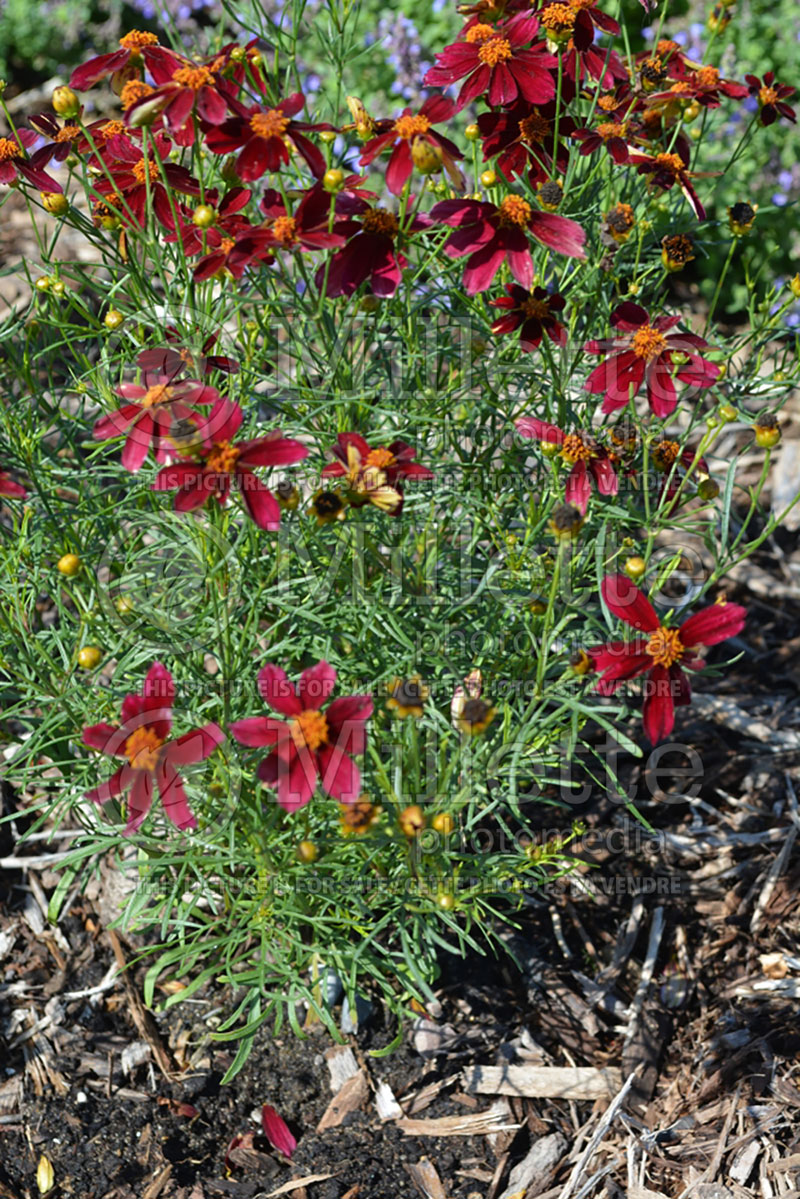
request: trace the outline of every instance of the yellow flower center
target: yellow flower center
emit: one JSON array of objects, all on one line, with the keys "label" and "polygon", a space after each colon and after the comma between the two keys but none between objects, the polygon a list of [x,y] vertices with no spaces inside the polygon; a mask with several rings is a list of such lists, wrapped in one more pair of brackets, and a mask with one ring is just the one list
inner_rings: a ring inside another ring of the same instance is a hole
[{"label": "yellow flower center", "polygon": [[600,124],[597,128],[598,135],[605,141],[609,140],[616,137],[624,137],[627,132],[627,127],[626,123],[607,122]]},{"label": "yellow flower center", "polygon": [[282,245],[287,247],[298,240],[296,232],[296,221],[294,217],[286,215],[275,218],[271,228],[274,239]]},{"label": "yellow flower center", "polygon": [[119,39],[119,44],[124,48],[132,51],[136,51],[144,47],[158,44],[158,37],[153,33],[133,30],[128,33]]},{"label": "yellow flower center", "polygon": [[55,136],[54,141],[61,144],[66,143],[70,143],[80,137],[81,131],[77,125],[65,125]]},{"label": "yellow flower center", "polygon": [[537,112],[521,119],[519,123],[520,134],[524,140],[530,143],[543,143],[550,133],[550,122]]},{"label": "yellow flower center", "polygon": [[124,752],[131,766],[137,770],[153,771],[157,765],[160,749],[164,742],[151,727],[146,726],[137,729],[127,738],[124,748]]},{"label": "yellow flower center", "polygon": [[123,86],[120,96],[120,102],[124,110],[128,111],[135,103],[151,94],[154,89],[148,84],[139,80],[130,80]]},{"label": "yellow flower center", "polygon": [[680,446],[678,442],[671,440],[665,439],[656,444],[652,450],[652,459],[657,469],[666,473],[671,469],[680,452]]},{"label": "yellow flower center", "polygon": [[149,408],[168,401],[172,396],[174,389],[166,384],[159,384],[151,387],[147,390],[145,395],[140,401],[143,407]]},{"label": "yellow flower center", "polygon": [[719,84],[720,75],[718,69],[709,65],[704,65],[696,71],[696,79],[701,87],[710,89],[715,87]]},{"label": "yellow flower center", "polygon": [[531,205],[521,197],[514,195],[510,195],[503,200],[500,206],[500,220],[502,225],[508,226],[512,225],[523,227],[529,223],[532,213]]},{"label": "yellow flower center", "polygon": [[505,39],[498,37],[494,37],[481,45],[478,54],[479,60],[485,65],[494,67],[510,59],[513,53],[510,43]]},{"label": "yellow flower center", "polygon": [[613,94],[611,95],[604,95],[599,98],[596,105],[603,111],[612,111],[618,104],[618,100]]},{"label": "yellow flower center", "polygon": [[160,178],[159,164],[152,160],[140,159],[132,165],[132,172],[137,182],[143,185],[146,175],[152,183]]},{"label": "yellow flower center", "polygon": [[402,115],[394,124],[394,132],[401,138],[406,140],[418,135],[425,134],[431,128],[431,122],[425,115]]},{"label": "yellow flower center", "polygon": [[104,140],[109,140],[111,137],[125,133],[125,126],[122,121],[112,120],[104,123],[98,131]]},{"label": "yellow flower center", "polygon": [[255,114],[250,119],[250,128],[256,136],[267,139],[283,136],[290,123],[290,119],[284,116],[280,109],[271,109],[265,112]]},{"label": "yellow flower center", "polygon": [[656,156],[656,161],[659,167],[667,170],[676,175],[684,171],[685,167],[681,158],[678,154],[670,153],[661,153]]},{"label": "yellow flower center", "polygon": [[290,730],[293,741],[298,750],[307,749],[313,752],[328,742],[329,730],[327,720],[324,714],[316,710],[305,710],[290,722]]},{"label": "yellow flower center", "polygon": [[653,659],[654,665],[669,668],[682,657],[685,649],[680,639],[679,630],[661,626],[651,636],[646,647],[646,651]]},{"label": "yellow flower center", "polygon": [[775,104],[779,98],[775,88],[765,86],[760,89],[758,95],[759,101],[762,106]]},{"label": "yellow flower center", "polygon": [[475,44],[484,42],[495,36],[495,31],[491,25],[484,23],[478,23],[470,28],[465,35],[465,41],[470,44]]},{"label": "yellow flower center", "polygon": [[382,470],[395,464],[396,460],[394,455],[388,448],[380,447],[370,451],[365,460],[365,467],[370,468],[374,468]]},{"label": "yellow flower center", "polygon": [[233,470],[240,453],[239,449],[231,445],[229,441],[215,443],[206,460],[206,469],[211,472],[223,474],[228,474]]},{"label": "yellow flower center", "polygon": [[596,456],[594,451],[591,446],[587,445],[578,434],[571,434],[566,436],[561,448],[561,456],[567,463],[574,463],[580,460],[584,461],[588,461]]},{"label": "yellow flower center", "polygon": [[364,213],[362,220],[363,228],[367,233],[387,236],[395,239],[399,229],[397,218],[394,214],[383,209],[372,209]]},{"label": "yellow flower center", "polygon": [[0,137],[0,162],[10,159],[23,157],[22,150],[17,142],[4,137]]},{"label": "yellow flower center", "polygon": [[234,238],[223,237],[219,247],[223,254],[227,255],[234,247],[236,243]]},{"label": "yellow flower center", "polygon": [[521,306],[524,313],[527,318],[534,318],[540,321],[547,319],[550,315],[549,307],[546,301],[532,297],[525,300]]},{"label": "yellow flower center", "polygon": [[545,7],[541,14],[541,23],[549,33],[561,34],[571,32],[574,26],[576,17],[576,10],[569,5],[560,3],[552,3]]},{"label": "yellow flower center", "polygon": [[633,338],[632,347],[635,355],[649,362],[660,356],[667,349],[667,342],[665,336],[649,324],[637,330]]},{"label": "yellow flower center", "polygon": [[684,81],[679,81],[673,84],[672,84],[669,90],[671,94],[680,95],[689,95],[693,92],[690,84]]},{"label": "yellow flower center", "polygon": [[213,85],[215,76],[205,67],[195,67],[189,66],[180,68],[173,72],[172,79],[177,83],[196,91],[203,87]]}]

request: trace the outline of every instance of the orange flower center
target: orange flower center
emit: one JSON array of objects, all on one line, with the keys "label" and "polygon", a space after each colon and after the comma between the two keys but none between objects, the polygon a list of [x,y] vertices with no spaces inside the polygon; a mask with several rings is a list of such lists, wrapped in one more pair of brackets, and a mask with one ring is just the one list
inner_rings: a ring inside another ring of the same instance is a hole
[{"label": "orange flower center", "polygon": [[589,9],[595,6],[595,0],[569,0],[570,6],[578,10]]},{"label": "orange flower center", "polygon": [[692,92],[692,88],[689,83],[683,81],[679,81],[671,85],[670,90],[671,93],[677,95],[690,95]]},{"label": "orange flower center", "polygon": [[779,98],[775,88],[765,86],[760,89],[758,95],[759,101],[762,106],[771,105],[775,104]]},{"label": "orange flower center", "polygon": [[532,297],[524,301],[521,306],[524,313],[527,318],[534,318],[543,321],[550,316],[550,312],[549,307],[546,301]]},{"label": "orange flower center", "polygon": [[719,82],[720,76],[718,69],[709,65],[704,65],[696,71],[696,79],[702,88],[713,88],[717,86]]},{"label": "orange flower center", "polygon": [[22,151],[17,142],[4,137],[0,137],[0,162],[10,159],[23,157]]},{"label": "orange flower center", "polygon": [[388,448],[380,447],[370,451],[365,460],[364,467],[382,470],[395,464],[396,460],[394,455]]},{"label": "orange flower center", "polygon": [[123,86],[120,96],[120,101],[123,108],[126,111],[132,107],[135,103],[151,94],[154,89],[148,84],[139,80],[130,80]]},{"label": "orange flower center", "polygon": [[125,124],[121,121],[112,120],[103,124],[99,131],[104,140],[108,140],[114,136],[125,133]]},{"label": "orange flower center", "polygon": [[574,26],[577,11],[569,5],[560,3],[552,3],[545,7],[541,14],[541,21],[548,33],[562,34],[571,32]]},{"label": "orange flower center", "polygon": [[174,389],[166,384],[159,384],[151,387],[147,390],[145,395],[140,401],[143,407],[149,408],[168,401],[172,396]]},{"label": "orange flower center", "polygon": [[624,137],[627,131],[627,127],[626,123],[607,122],[600,124],[597,128],[598,135],[605,141],[609,140],[616,137]]},{"label": "orange flower center", "polygon": [[652,450],[652,458],[657,468],[663,472],[668,472],[672,467],[680,452],[680,446],[678,442],[671,440],[665,439],[656,444]]},{"label": "orange flower center", "polygon": [[392,213],[382,209],[372,209],[364,213],[362,220],[363,227],[366,232],[372,234],[378,234],[395,238],[398,231],[398,222],[396,216]]},{"label": "orange flower center", "polygon": [[580,460],[584,461],[588,461],[596,456],[595,452],[592,447],[586,444],[578,434],[571,434],[566,436],[561,448],[561,456],[566,462],[574,463]]},{"label": "orange flower center", "polygon": [[425,115],[403,115],[393,124],[394,131],[401,139],[409,139],[413,137],[427,133],[431,126],[430,120]]},{"label": "orange flower center", "polygon": [[491,25],[484,23],[478,23],[470,28],[465,35],[465,41],[470,44],[475,44],[484,42],[495,36],[495,31]]},{"label": "orange flower center", "polygon": [[225,255],[229,254],[236,244],[235,239],[226,237],[221,239],[220,249]]},{"label": "orange flower center", "polygon": [[656,156],[656,162],[658,166],[669,171],[675,175],[679,174],[685,170],[684,164],[681,158],[678,154],[670,153],[661,153]]},{"label": "orange flower center", "polygon": [[610,111],[617,107],[618,101],[614,95],[602,95],[597,102],[597,106],[603,111]]},{"label": "orange flower center", "polygon": [[296,232],[296,221],[294,217],[286,216],[277,217],[273,223],[271,230],[273,237],[282,245],[287,247],[298,240]]},{"label": "orange flower center", "polygon": [[495,67],[511,58],[513,53],[510,43],[505,39],[498,37],[494,37],[481,45],[478,54],[480,62],[491,67]]},{"label": "orange flower center", "polygon": [[329,732],[327,720],[324,714],[316,710],[305,710],[290,722],[290,730],[293,741],[298,750],[306,748],[313,753],[323,745],[327,744]]},{"label": "orange flower center", "polygon": [[65,125],[55,136],[54,141],[61,144],[73,141],[80,137],[81,131],[79,127],[75,125]]},{"label": "orange flower center", "polygon": [[119,44],[124,48],[132,51],[136,51],[144,47],[158,44],[158,37],[153,33],[134,30],[128,33],[119,39]]},{"label": "orange flower center", "polygon": [[132,172],[137,182],[143,185],[146,175],[152,183],[160,178],[159,164],[152,160],[140,159],[132,165]]},{"label": "orange flower center", "polygon": [[526,226],[530,220],[532,215],[531,205],[521,197],[514,195],[510,195],[503,200],[499,208],[501,225],[514,225],[520,227]]},{"label": "orange flower center", "polygon": [[151,727],[144,726],[137,729],[127,738],[124,748],[124,752],[131,766],[137,770],[154,771],[158,761],[160,749],[164,742]]},{"label": "orange flower center", "polygon": [[633,338],[632,345],[634,354],[648,362],[652,361],[661,355],[667,349],[667,342],[665,336],[649,324],[637,330]]},{"label": "orange flower center", "polygon": [[284,116],[280,109],[271,109],[265,112],[257,113],[250,118],[250,128],[256,136],[267,139],[283,136],[290,123],[290,119]]},{"label": "orange flower center", "polygon": [[670,39],[662,39],[657,42],[656,50],[657,54],[663,58],[667,58],[672,54],[680,52],[680,47],[678,43]]},{"label": "orange flower center", "polygon": [[172,77],[173,81],[195,91],[214,84],[214,75],[205,67],[196,67],[188,66],[180,68],[173,72]]},{"label": "orange flower center", "polygon": [[215,444],[207,457],[205,465],[209,472],[224,474],[229,474],[234,468],[240,453],[239,449],[231,445],[230,441],[223,441]]},{"label": "orange flower center", "polygon": [[679,630],[660,626],[652,635],[646,647],[646,651],[653,659],[654,665],[669,668],[682,657],[685,649],[680,639]]},{"label": "orange flower center", "polygon": [[523,139],[531,143],[543,143],[550,133],[550,122],[538,113],[534,113],[529,116],[522,118],[519,123],[519,127],[520,133]]}]

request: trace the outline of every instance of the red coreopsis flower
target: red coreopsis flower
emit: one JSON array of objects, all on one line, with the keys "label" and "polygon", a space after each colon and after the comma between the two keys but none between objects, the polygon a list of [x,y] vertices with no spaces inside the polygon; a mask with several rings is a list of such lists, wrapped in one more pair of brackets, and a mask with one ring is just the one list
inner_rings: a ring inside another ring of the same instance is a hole
[{"label": "red coreopsis flower", "polygon": [[211,278],[226,270],[235,278],[240,278],[251,261],[258,256],[260,261],[271,262],[272,258],[266,251],[262,256],[257,253],[261,247],[255,247],[248,253],[242,249],[243,240],[254,231],[254,227],[242,211],[249,202],[252,193],[249,189],[235,188],[226,194],[217,209],[217,197],[215,192],[206,192],[206,204],[213,212],[213,224],[198,226],[192,214],[182,210],[180,229],[174,231],[166,237],[167,241],[181,240],[185,255],[189,257],[201,255],[193,268],[194,279],[201,281]]},{"label": "red coreopsis flower", "polygon": [[156,86],[151,92],[134,103],[126,110],[125,123],[135,127],[150,123],[155,114],[162,114],[167,127],[180,145],[191,145],[194,141],[193,113],[208,126],[221,125],[228,115],[228,101],[233,93],[227,81],[207,66],[196,64],[162,47],[154,47],[148,57],[148,68]]},{"label": "red coreopsis flower", "polygon": [[666,91],[653,93],[647,97],[647,104],[662,109],[669,116],[672,106],[685,107],[694,103],[706,108],[716,108],[721,104],[723,96],[728,98],[743,99],[749,92],[745,85],[723,79],[717,68],[709,65],[698,66],[694,70],[689,63],[688,67]]},{"label": "red coreopsis flower", "polygon": [[177,330],[171,326],[167,326],[164,331],[166,339],[172,345],[141,351],[137,358],[137,365],[143,370],[169,375],[174,382],[185,370],[194,376],[207,376],[215,370],[231,374],[239,373],[239,362],[225,355],[208,355],[216,344],[219,335],[215,333],[204,339],[199,355],[187,347],[173,348],[183,340]]},{"label": "red coreopsis flower", "polygon": [[[337,221],[329,229],[329,221],[332,198],[319,181],[305,192],[293,213],[289,212],[280,194],[274,189],[266,189],[259,208],[266,217],[266,223],[252,236],[265,238],[265,243],[275,250],[292,251],[318,251],[340,246],[345,242],[345,235],[339,231]],[[355,182],[360,177],[351,175],[350,181]],[[335,213],[338,206],[338,197],[333,206]]]},{"label": "red coreopsis flower", "polygon": [[38,134],[32,130],[18,127],[11,137],[0,136],[0,184],[10,184],[21,178],[41,191],[62,193],[63,189],[58,181],[46,173],[43,168],[52,157],[49,147],[44,146],[28,158],[27,150],[38,140]]},{"label": "red coreopsis flower", "polygon": [[236,172],[243,181],[252,182],[259,179],[268,171],[277,171],[290,162],[290,152],[286,142],[291,142],[317,178],[324,174],[326,167],[324,156],[305,134],[310,131],[331,129],[329,125],[300,122],[293,119],[306,104],[303,93],[294,93],[273,107],[267,108],[257,104],[247,109],[236,100],[230,103],[236,115],[207,131],[205,139],[207,149],[216,154],[225,154],[240,151],[236,164]]},{"label": "red coreopsis flower", "polygon": [[0,495],[12,498],[26,498],[27,494],[26,489],[14,481],[7,472],[0,470]]},{"label": "red coreopsis flower", "polygon": [[519,344],[523,351],[532,352],[539,346],[545,333],[556,345],[565,346],[567,339],[566,327],[557,319],[557,314],[564,310],[565,298],[558,293],[549,294],[544,288],[537,287],[530,291],[516,284],[506,284],[507,295],[490,300],[490,306],[505,310],[505,314],[493,322],[491,330],[494,335],[501,336],[519,330]]},{"label": "red coreopsis flower", "polygon": [[175,688],[171,675],[161,663],[155,662],[148,672],[140,695],[128,694],[122,702],[120,725],[101,723],[83,729],[82,738],[84,744],[110,757],[127,759],[126,763],[106,782],[85,794],[87,798],[100,805],[128,792],[126,836],[137,830],[150,810],[155,786],[159,792],[165,814],[181,831],[196,827],[197,822],[189,806],[179,768],[205,760],[226,739],[218,725],[212,722],[170,741]]},{"label": "red coreopsis flower", "polygon": [[704,650],[740,633],[745,623],[746,609],[731,603],[714,604],[690,616],[677,628],[663,626],[646,596],[623,574],[609,575],[603,580],[602,595],[610,611],[645,636],[630,642],[618,641],[588,650],[595,668],[602,676],[596,688],[601,694],[610,695],[624,682],[644,674],[648,676],[645,688],[643,719],[645,732],[652,745],[670,735],[674,727],[674,707],[686,705],[691,701],[691,687],[683,668],[696,671],[704,668]]},{"label": "red coreopsis flower", "polygon": [[567,434],[556,426],[531,417],[522,417],[515,422],[516,429],[522,436],[536,439],[559,447],[559,454],[563,461],[572,467],[565,489],[565,503],[573,505],[585,516],[591,492],[591,483],[594,479],[600,495],[612,496],[618,493],[618,479],[612,463],[606,450],[600,446],[592,435],[587,433],[577,433]]},{"label": "red coreopsis flower", "polygon": [[463,177],[455,162],[463,157],[452,141],[432,130],[432,126],[452,118],[455,106],[452,100],[441,96],[433,96],[426,100],[416,115],[407,107],[396,120],[387,119],[375,122],[376,135],[365,146],[360,159],[360,166],[368,166],[379,155],[391,147],[392,151],[386,170],[387,188],[395,195],[400,195],[411,175],[415,164],[414,154],[420,146],[433,148],[434,160],[440,161],[455,188],[463,187]]},{"label": "red coreopsis flower", "polygon": [[569,0],[565,3],[557,2],[548,4],[538,12],[540,24],[546,35],[548,49],[561,49],[564,76],[578,86],[585,78],[595,79],[603,88],[613,87],[615,82],[627,79],[627,70],[614,50],[594,45],[595,25],[606,33],[619,34],[619,25],[593,4]]},{"label": "red coreopsis flower", "polygon": [[535,106],[520,100],[508,110],[481,114],[477,122],[483,142],[483,156],[486,161],[497,155],[497,168],[506,178],[523,174],[528,167],[531,187],[552,177],[554,168],[561,173],[565,173],[568,165],[568,151],[561,139],[570,135],[575,130],[575,122],[567,115],[561,112],[558,127],[558,147],[556,151],[555,102]]},{"label": "red coreopsis flower", "polygon": [[257,775],[265,785],[277,789],[278,804],[290,813],[308,803],[318,784],[326,794],[341,802],[352,803],[359,799],[361,791],[360,771],[350,755],[363,754],[366,744],[366,721],[372,714],[374,704],[370,695],[362,694],[337,698],[322,709],[334,689],[337,673],[326,661],[303,671],[296,686],[288,679],[284,670],[273,664],[266,665],[258,674],[258,691],[269,707],[287,720],[278,720],[268,716],[256,716],[233,722],[229,729],[236,740],[249,747],[272,747],[272,751],[259,765]]},{"label": "red coreopsis flower", "polygon": [[30,117],[30,122],[41,135],[51,140],[46,148],[48,152],[48,160],[63,162],[70,153],[82,154],[102,148],[110,138],[126,132],[124,123],[118,120],[100,119],[85,125],[80,125],[70,121],[61,124],[54,116],[45,113]]},{"label": "red coreopsis flower", "polygon": [[491,107],[510,105],[520,97],[533,104],[545,103],[555,98],[555,83],[552,71],[557,65],[557,59],[540,44],[530,45],[538,30],[538,19],[532,14],[520,14],[495,26],[482,22],[471,24],[463,31],[461,40],[449,45],[436,56],[436,65],[428,71],[423,81],[424,85],[447,87],[466,76],[459,93],[456,106],[459,111],[478,97],[484,96]]},{"label": "red coreopsis flower", "polygon": [[699,220],[704,220],[706,213],[690,179],[695,173],[689,171],[690,152],[688,144],[684,138],[676,140],[676,151],[650,155],[639,153],[630,153],[629,158],[630,163],[637,167],[638,173],[648,175],[652,186],[664,190],[669,190],[677,183]]},{"label": "red coreopsis flower", "polygon": [[464,271],[463,281],[468,294],[473,295],[488,288],[503,262],[507,259],[512,276],[525,288],[530,288],[534,273],[528,234],[552,250],[571,257],[584,258],[585,232],[577,222],[557,214],[535,210],[528,201],[517,195],[511,195],[504,198],[499,207],[489,202],[470,200],[445,200],[435,205],[430,214],[432,221],[458,227],[445,244],[445,253],[452,258],[470,255]]},{"label": "red coreopsis flower", "polygon": [[93,438],[104,441],[122,435],[126,436],[121,459],[123,467],[133,473],[139,471],[152,445],[158,461],[165,462],[170,452],[169,435],[178,428],[191,424],[200,418],[191,405],[205,406],[219,403],[220,397],[216,389],[197,380],[187,379],[178,381],[168,374],[155,374],[145,371],[140,384],[124,383],[117,388],[115,394],[129,402],[98,420],[93,429]]},{"label": "red coreopsis flower", "polygon": [[650,408],[657,417],[668,417],[676,407],[677,399],[674,379],[699,388],[708,388],[720,374],[720,367],[704,359],[697,351],[707,348],[707,342],[695,334],[671,332],[680,321],[680,317],[659,317],[652,321],[646,310],[627,300],[612,313],[611,324],[623,334],[615,338],[592,340],[584,345],[586,353],[606,355],[605,361],[593,370],[583,386],[591,393],[605,395],[601,411],[608,413],[624,407],[631,398],[635,398],[644,383]]},{"label": "red coreopsis flower", "polygon": [[118,196],[121,202],[114,205],[121,220],[127,222],[133,221],[143,227],[146,222],[148,194],[156,220],[169,231],[175,227],[175,218],[164,180],[175,193],[200,196],[199,184],[186,168],[167,161],[172,144],[164,136],[158,135],[149,142],[147,160],[140,146],[121,134],[110,139],[103,153],[103,159],[107,173],[98,178],[94,185],[97,192],[111,201]]},{"label": "red coreopsis flower", "polygon": [[628,160],[629,152],[627,141],[629,129],[628,122],[613,114],[607,119],[603,119],[593,128],[584,128],[576,130],[573,135],[575,139],[581,142],[580,154],[586,156],[604,147],[615,163],[622,164]]},{"label": "red coreopsis flower", "polygon": [[378,206],[371,206],[357,197],[348,204],[348,210],[354,214],[335,226],[337,232],[350,236],[345,245],[333,255],[328,266],[321,264],[315,278],[318,287],[325,287],[327,296],[350,296],[368,279],[372,293],[382,297],[391,297],[396,291],[408,261],[398,244],[402,238],[431,227],[429,219],[425,214],[416,214],[401,230],[398,217],[392,212]]},{"label": "red coreopsis flower", "polygon": [[403,485],[408,480],[426,480],[434,477],[431,470],[414,461],[415,448],[399,439],[386,446],[371,447],[363,437],[356,433],[341,433],[331,451],[336,460],[322,469],[322,478],[346,478],[348,482],[347,501],[355,508],[370,503],[394,516],[400,516],[404,500]]},{"label": "red coreopsis flower", "polygon": [[785,100],[794,95],[796,88],[776,82],[774,72],[770,71],[764,74],[763,80],[754,75],[746,75],[745,80],[748,86],[749,94],[757,98],[759,106],[759,121],[762,126],[769,126],[781,117],[796,124],[796,112]]},{"label": "red coreopsis flower", "polygon": [[114,90],[119,91],[124,82],[142,69],[142,66],[150,67],[150,61],[154,48],[158,46],[158,38],[154,33],[132,30],[119,39],[120,49],[109,54],[96,57],[74,69],[70,78],[69,86],[80,91],[89,89],[102,79],[111,76]]},{"label": "red coreopsis flower", "polygon": [[281,509],[273,494],[254,473],[253,468],[283,466],[299,462],[308,456],[308,449],[296,440],[283,437],[277,430],[265,436],[234,444],[233,440],[243,420],[243,411],[235,402],[222,399],[197,427],[196,442],[198,450],[196,459],[187,457],[161,469],[153,485],[156,490],[178,490],[173,503],[176,511],[191,511],[205,505],[212,496],[221,504],[225,504],[233,488],[240,490],[246,510],[261,529],[273,530],[279,528]]}]

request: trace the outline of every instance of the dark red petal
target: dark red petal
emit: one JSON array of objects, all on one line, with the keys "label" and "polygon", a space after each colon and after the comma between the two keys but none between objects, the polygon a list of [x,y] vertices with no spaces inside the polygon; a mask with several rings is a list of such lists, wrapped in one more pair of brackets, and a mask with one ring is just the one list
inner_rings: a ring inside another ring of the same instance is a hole
[{"label": "dark red petal", "polygon": [[625,574],[607,575],[603,580],[601,590],[604,601],[612,613],[633,627],[646,632],[652,632],[659,628],[660,623],[654,609],[645,595]]}]

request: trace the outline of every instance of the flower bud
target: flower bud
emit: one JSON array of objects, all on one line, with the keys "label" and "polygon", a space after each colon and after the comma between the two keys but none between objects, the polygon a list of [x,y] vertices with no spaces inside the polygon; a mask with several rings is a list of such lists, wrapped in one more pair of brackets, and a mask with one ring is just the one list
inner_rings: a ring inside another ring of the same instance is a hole
[{"label": "flower bud", "polygon": [[121,327],[124,322],[125,316],[115,308],[109,309],[104,318],[104,324],[106,328],[113,331]]},{"label": "flower bud", "polygon": [[638,583],[643,577],[647,569],[645,560],[639,556],[632,556],[626,560],[623,568],[625,573],[633,582]]},{"label": "flower bud", "polygon": [[35,289],[41,292],[46,292],[50,290],[52,286],[53,280],[51,276],[41,276],[35,281]]},{"label": "flower bud", "polygon": [[303,840],[297,846],[296,851],[296,855],[300,863],[311,864],[318,859],[318,848],[311,840]]},{"label": "flower bud", "polygon": [[758,417],[754,424],[755,438],[757,445],[761,448],[772,449],[781,441],[781,431],[776,416],[770,413],[765,413]]},{"label": "flower bud", "polygon": [[336,130],[323,130],[319,132],[320,140],[326,144],[332,144],[338,135]]},{"label": "flower bud", "polygon": [[431,143],[421,136],[415,136],[411,141],[410,149],[412,160],[416,169],[423,175],[427,175],[437,172],[442,166],[442,153],[439,147]]},{"label": "flower bud", "polygon": [[399,815],[398,820],[401,830],[407,838],[414,838],[425,826],[425,816],[420,805],[410,805],[403,810]]},{"label": "flower bud", "polygon": [[477,123],[470,123],[464,131],[465,137],[470,141],[474,141],[480,139],[480,130]]},{"label": "flower bud", "polygon": [[359,304],[360,310],[367,313],[374,313],[380,306],[380,298],[372,294],[368,294],[363,296]]},{"label": "flower bud", "polygon": [[53,192],[41,192],[40,194],[43,206],[47,212],[58,216],[63,215],[69,210],[69,202],[66,196],[61,193]]},{"label": "flower bud", "polygon": [[217,215],[216,211],[211,205],[205,204],[200,204],[193,210],[192,219],[194,225],[202,229],[206,229],[212,225],[216,219]]},{"label": "flower bud", "polygon": [[481,185],[485,188],[489,188],[493,186],[497,183],[497,176],[495,171],[491,169],[487,169],[481,173],[480,178]]},{"label": "flower bud", "polygon": [[552,511],[550,521],[548,522],[551,533],[559,540],[573,540],[578,537],[585,522],[585,518],[578,508],[571,504],[558,504]]},{"label": "flower bud", "polygon": [[698,485],[698,494],[701,499],[706,500],[712,500],[718,497],[720,490],[718,483],[709,477],[700,481]]},{"label": "flower bud", "polygon": [[342,188],[345,178],[344,172],[338,168],[330,168],[324,173],[322,182],[325,190],[332,194],[338,192]]},{"label": "flower bud", "polygon": [[68,553],[60,558],[57,564],[58,571],[64,575],[70,577],[74,576],[82,569],[82,562],[79,556],[73,553]]},{"label": "flower bud", "polygon": [[455,823],[451,814],[446,812],[440,812],[435,814],[431,821],[431,825],[434,830],[444,836],[448,836],[454,831]]},{"label": "flower bud", "polygon": [[718,412],[720,418],[725,422],[730,422],[736,420],[738,416],[737,410],[730,402],[724,402],[719,405]]},{"label": "flower bud", "polygon": [[746,235],[750,232],[755,221],[758,205],[751,205],[746,202],[739,202],[728,208],[729,225],[734,236],[741,237]]},{"label": "flower bud", "polygon": [[75,117],[79,114],[81,105],[78,95],[70,88],[66,86],[59,86],[54,90],[52,98],[52,107],[57,114],[63,117],[70,119]]},{"label": "flower bud", "polygon": [[90,670],[95,669],[102,659],[102,653],[101,649],[95,646],[84,646],[79,652],[77,656],[78,663],[83,669]]},{"label": "flower bud", "polygon": [[788,282],[789,289],[794,297],[800,299],[800,274],[795,274]]},{"label": "flower bud", "polygon": [[589,672],[593,667],[592,660],[584,649],[577,649],[570,657],[569,662],[570,668],[575,675],[582,676]]}]

